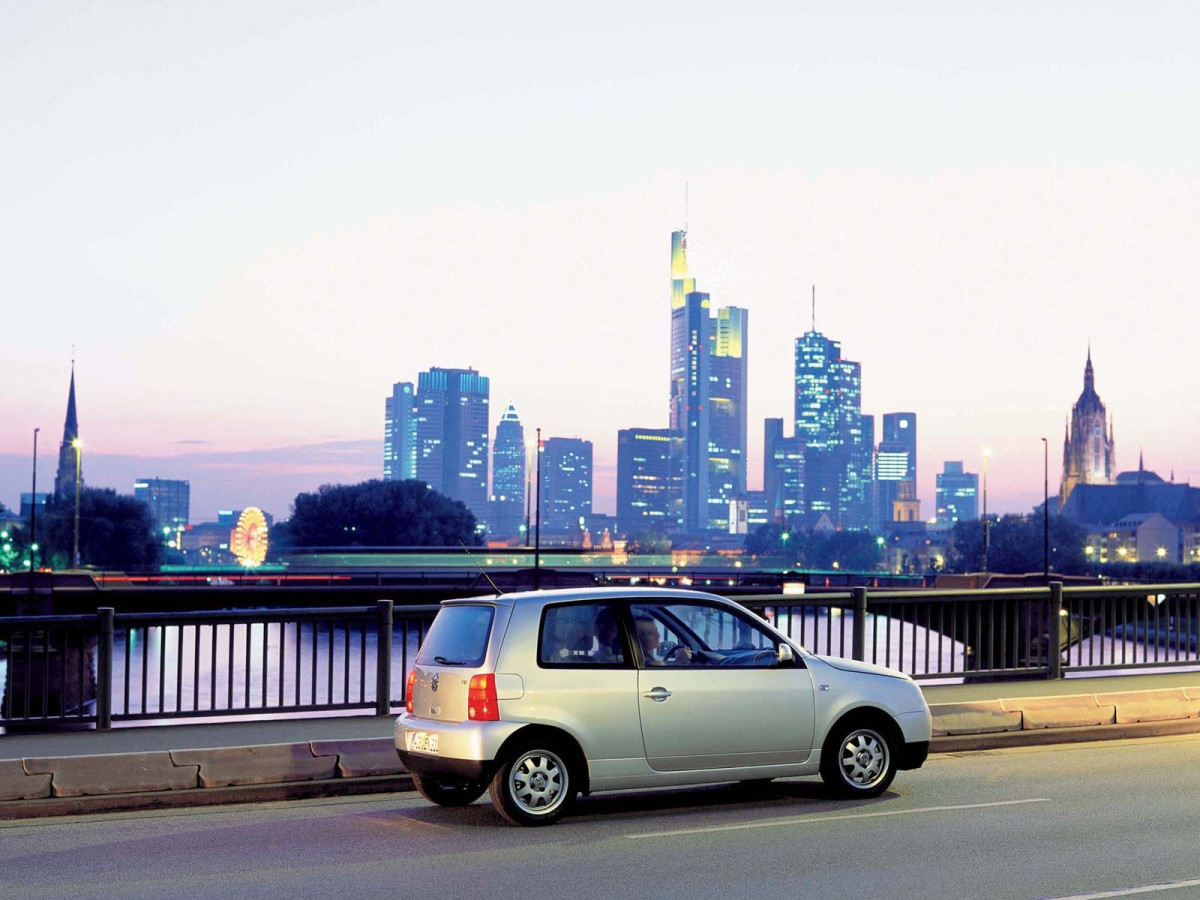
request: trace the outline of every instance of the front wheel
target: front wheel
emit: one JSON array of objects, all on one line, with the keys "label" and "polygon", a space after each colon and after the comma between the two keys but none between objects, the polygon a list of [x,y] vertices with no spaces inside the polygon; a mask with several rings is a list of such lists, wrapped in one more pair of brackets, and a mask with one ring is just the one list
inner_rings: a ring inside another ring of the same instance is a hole
[{"label": "front wheel", "polygon": [[895,752],[897,745],[890,729],[871,723],[851,722],[837,725],[830,733],[823,749],[820,770],[822,779],[831,792],[840,797],[874,797],[884,792],[894,779],[897,769]]},{"label": "front wheel", "polygon": [[558,746],[543,740],[519,746],[496,773],[489,788],[492,801],[497,811],[510,823],[523,826],[549,825],[562,817],[573,802],[576,794],[566,753]]},{"label": "front wheel", "polygon": [[486,789],[486,785],[470,781],[454,779],[440,779],[427,776],[412,775],[414,784],[424,798],[431,802],[444,807],[459,807],[469,805],[479,798]]}]

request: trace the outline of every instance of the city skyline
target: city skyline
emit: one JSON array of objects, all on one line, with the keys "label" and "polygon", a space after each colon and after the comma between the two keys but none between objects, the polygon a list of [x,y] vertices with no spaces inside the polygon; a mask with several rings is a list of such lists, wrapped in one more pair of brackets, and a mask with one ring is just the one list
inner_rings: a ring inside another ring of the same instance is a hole
[{"label": "city skyline", "polygon": [[[1134,21],[1117,9],[1027,10],[1024,16],[923,6],[870,15],[764,9],[754,16],[643,11],[624,29],[606,28],[571,9],[551,23],[515,10],[506,41],[488,42],[495,11],[460,29],[430,10],[412,22],[385,8],[282,17],[267,3],[234,27],[222,14],[113,7],[52,13],[31,6],[1,10],[0,47],[11,82],[30,86],[0,106],[8,187],[2,232],[11,262],[5,276],[9,375],[0,394],[0,499],[11,506],[27,490],[32,428],[58,436],[72,342],[78,345],[86,482],[130,491],[133,477],[190,478],[196,515],[255,501],[282,516],[295,492],[355,476],[360,467],[334,463],[336,446],[378,439],[379,393],[428,366],[472,366],[491,377],[496,399],[514,398],[527,429],[593,440],[596,510],[614,512],[617,430],[664,421],[663,235],[687,227],[691,267],[716,305],[751,310],[755,335],[749,375],[748,488],[761,487],[762,420],[790,416],[791,342],[808,328],[808,286],[818,285],[818,326],[863,365],[863,411],[913,410],[921,421],[918,495],[931,516],[936,472],[947,459],[979,472],[983,447],[990,447],[989,510],[1026,511],[1040,499],[1042,436],[1055,443],[1075,396],[1089,337],[1105,404],[1117,423],[1117,471],[1133,469],[1141,447],[1149,468],[1200,484],[1193,433],[1200,404],[1189,384],[1191,301],[1200,266],[1191,250],[1198,229],[1197,124],[1179,111],[1194,106],[1200,67],[1186,40],[1198,24],[1195,10],[1157,8]],[[293,447],[316,447],[302,467],[263,499],[262,458]],[[158,27],[180,35],[168,54],[145,37]],[[694,49],[686,58],[661,52],[666,33]],[[142,460],[122,483],[104,480],[131,455]],[[730,47],[758,46],[752,67]],[[53,473],[53,447],[38,468]]]}]

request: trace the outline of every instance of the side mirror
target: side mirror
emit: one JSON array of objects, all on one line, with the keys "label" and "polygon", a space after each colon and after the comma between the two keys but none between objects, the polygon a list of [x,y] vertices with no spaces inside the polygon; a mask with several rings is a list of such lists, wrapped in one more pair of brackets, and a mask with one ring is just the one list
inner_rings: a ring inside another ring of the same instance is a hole
[{"label": "side mirror", "polygon": [[778,664],[781,666],[789,666],[794,665],[795,659],[794,652],[789,644],[781,642],[778,646],[777,652],[778,658]]}]

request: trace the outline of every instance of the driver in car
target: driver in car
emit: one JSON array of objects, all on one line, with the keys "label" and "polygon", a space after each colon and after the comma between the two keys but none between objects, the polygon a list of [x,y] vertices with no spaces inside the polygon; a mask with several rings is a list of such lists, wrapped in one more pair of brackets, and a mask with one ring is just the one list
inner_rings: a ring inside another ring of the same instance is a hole
[{"label": "driver in car", "polygon": [[690,663],[693,657],[691,649],[681,644],[668,644],[666,648],[660,647],[661,641],[657,625],[653,619],[646,617],[639,617],[635,619],[636,630],[646,664],[651,666],[686,665]]}]

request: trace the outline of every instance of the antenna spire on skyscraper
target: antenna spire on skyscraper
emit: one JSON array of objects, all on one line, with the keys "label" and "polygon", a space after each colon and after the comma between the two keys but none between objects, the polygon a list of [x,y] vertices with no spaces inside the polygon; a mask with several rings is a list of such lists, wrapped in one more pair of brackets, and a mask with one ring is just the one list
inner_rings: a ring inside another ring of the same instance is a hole
[{"label": "antenna spire on skyscraper", "polygon": [[815,322],[815,283],[812,287],[811,312],[812,332],[816,333]]}]

